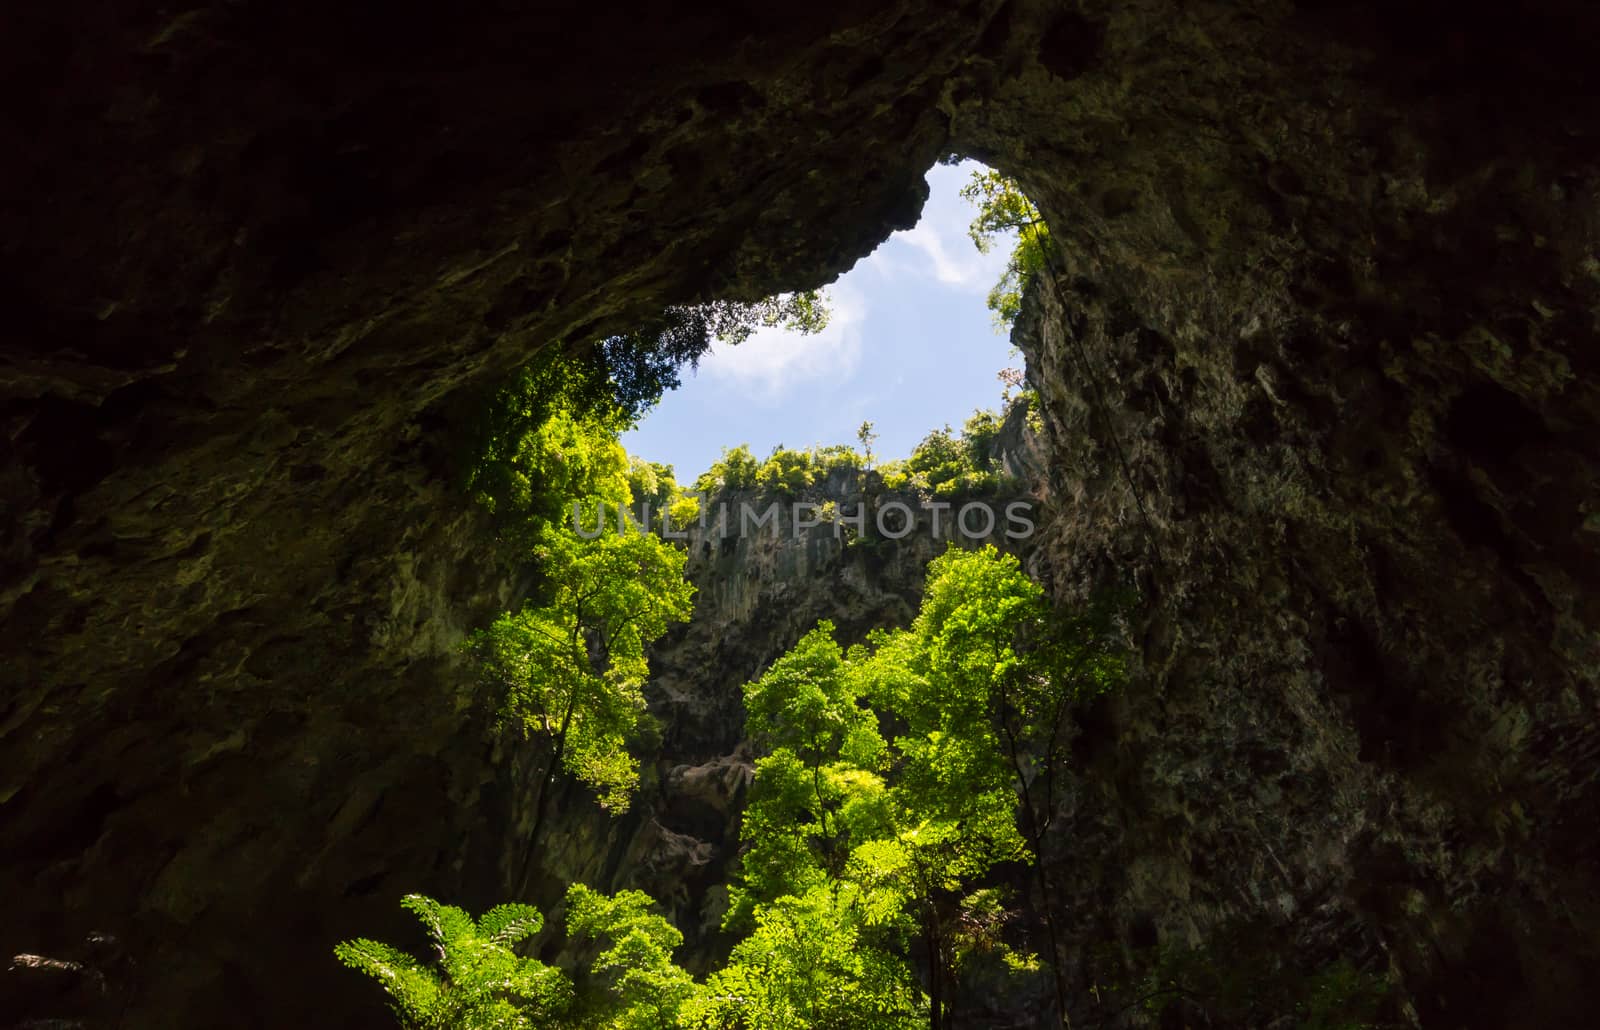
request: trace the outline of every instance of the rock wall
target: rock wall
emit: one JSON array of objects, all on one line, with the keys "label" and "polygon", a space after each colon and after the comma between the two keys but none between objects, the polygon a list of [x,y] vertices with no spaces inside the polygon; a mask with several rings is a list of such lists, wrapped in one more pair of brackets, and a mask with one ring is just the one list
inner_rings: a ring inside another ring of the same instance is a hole
[{"label": "rock wall", "polygon": [[[1065,600],[1110,575],[1132,574],[1148,606],[1138,684],[1086,722],[1077,822],[1081,943],[1203,940],[1246,916],[1279,927],[1298,957],[1343,952],[1391,966],[1427,1026],[1577,1025],[1572,1001],[1596,963],[1596,450],[1597,148],[1589,54],[1598,15],[1578,2],[1392,4],[1055,0],[666,8],[642,4],[479,7],[209,3],[183,8],[64,1],[8,14],[0,42],[0,286],[9,316],[0,351],[0,638],[0,949],[64,955],[99,930],[115,937],[116,991],[89,1001],[120,1026],[335,1026],[370,1017],[363,989],[324,958],[339,936],[402,933],[393,895],[417,887],[480,906],[499,897],[514,836],[516,755],[497,753],[451,650],[460,633],[517,597],[516,570],[452,491],[456,416],[492,378],[540,347],[581,344],[673,303],[713,295],[747,297],[824,282],[916,214],[922,169],[947,150],[977,156],[1020,178],[1056,234],[1055,265],[1023,325],[1031,379],[1046,404],[1057,520],[1044,571]],[[0,1011],[29,1012],[6,978]]]},{"label": "rock wall", "polygon": [[[66,3],[7,13],[1,37],[0,288],[11,316],[0,347],[3,673],[0,701],[0,952],[65,955],[102,930],[138,961],[121,996],[90,1001],[130,1027],[340,1025],[372,1017],[368,989],[326,959],[333,942],[354,932],[404,935],[398,893],[418,888],[480,906],[503,896],[512,782],[468,699],[453,643],[514,597],[515,578],[457,489],[456,417],[499,375],[543,346],[579,346],[678,302],[715,295],[751,298],[827,280],[915,216],[946,127],[937,92],[979,41],[993,2],[938,10],[909,3],[699,8],[553,3],[456,11],[406,4],[226,3],[187,5]],[[5,977],[0,1014],[35,1012]]]},{"label": "rock wall", "polygon": [[1313,8],[1279,11],[1187,4],[1157,21],[1145,5],[1088,4],[1043,25],[1038,54],[984,103],[961,109],[956,130],[1024,183],[1054,233],[1051,269],[1032,293],[1017,334],[1047,419],[1055,518],[1045,561],[1065,602],[1106,581],[1137,581],[1145,609],[1140,673],[1125,694],[1085,719],[1082,768],[1066,847],[1083,990],[1120,972],[1102,950],[1204,945],[1232,926],[1281,942],[1286,963],[1306,971],[1343,954],[1403,983],[1408,1015],[1426,1026],[1580,1026],[1582,986],[1600,965],[1595,841],[1600,550],[1593,505],[1599,441],[1596,125],[1562,101],[1579,67],[1565,61],[1574,12]]}]

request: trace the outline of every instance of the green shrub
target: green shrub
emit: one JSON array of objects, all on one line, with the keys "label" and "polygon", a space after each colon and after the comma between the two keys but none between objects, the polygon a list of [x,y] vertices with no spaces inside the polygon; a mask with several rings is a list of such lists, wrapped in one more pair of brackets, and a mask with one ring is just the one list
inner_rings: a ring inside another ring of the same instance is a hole
[{"label": "green shrub", "polygon": [[811,454],[812,464],[820,477],[835,471],[857,471],[867,468],[867,458],[850,446],[841,444],[813,447]]},{"label": "green shrub", "polygon": [[989,471],[966,471],[940,483],[933,488],[934,495],[938,497],[956,497],[979,496],[996,493],[1007,482],[1007,478],[1000,473]]},{"label": "green shrub", "polygon": [[792,495],[799,493],[816,481],[816,472],[809,453],[785,449],[781,447],[775,449],[757,473],[757,486],[763,490],[784,493]]},{"label": "green shrub", "polygon": [[671,524],[675,531],[684,529],[696,523],[700,517],[701,503],[699,495],[688,493],[679,493],[668,505],[668,511]]},{"label": "green shrub", "polygon": [[979,409],[963,425],[962,440],[973,468],[982,471],[990,471],[994,465],[993,452],[1003,425],[1003,418],[992,410]]},{"label": "green shrub", "polygon": [[741,444],[734,448],[725,448],[720,459],[695,480],[695,489],[703,493],[711,493],[722,489],[735,490],[753,489],[756,485],[757,475],[762,466],[752,454],[748,445]]}]

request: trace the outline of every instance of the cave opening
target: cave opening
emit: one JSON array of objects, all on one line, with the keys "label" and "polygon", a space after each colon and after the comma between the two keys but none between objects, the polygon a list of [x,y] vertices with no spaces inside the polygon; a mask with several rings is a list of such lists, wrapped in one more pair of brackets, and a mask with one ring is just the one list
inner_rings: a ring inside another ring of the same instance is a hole
[{"label": "cave opening", "polygon": [[[1394,16],[1348,3],[1002,0],[679,11],[669,5],[501,4],[452,10],[328,12],[313,4],[91,5],[65,0],[8,19],[7,179],[0,284],[14,317],[0,351],[4,691],[0,691],[0,951],[0,1023],[77,1016],[88,1026],[349,1025],[377,1018],[379,1003],[330,959],[335,941],[416,929],[393,902],[419,889],[480,912],[516,894],[538,761],[488,719],[462,640],[533,597],[551,566],[462,495],[454,411],[557,340],[576,352],[678,304],[820,285],[915,219],[922,170],[952,148],[1023,178],[1060,235],[1061,267],[1030,313],[1026,363],[1049,433],[1024,473],[1047,485],[1060,516],[1027,563],[1057,600],[1134,570],[1140,590],[1137,688],[1102,695],[1080,722],[1054,880],[1075,1025],[1290,1025],[1344,1002],[1378,1013],[1359,1025],[1577,1026],[1600,954],[1593,818],[1600,516],[1595,510],[1597,144],[1591,63],[1597,9],[1578,0],[1536,0],[1504,10],[1430,1]],[[843,645],[917,618],[926,550],[855,545],[848,577],[830,576],[831,531],[816,546],[755,548],[730,538],[703,554],[706,620],[659,637],[653,725],[636,724],[646,809],[615,822],[574,782],[557,791],[544,877],[654,889],[706,973],[749,781],[738,695],[826,615]],[[876,421],[886,458],[977,406],[923,394],[897,445],[884,414],[849,392],[840,331],[790,426],[763,407],[758,345],[740,376],[701,371],[705,410],[762,420],[713,430],[698,457],[649,450],[678,431],[647,421],[633,449],[689,478],[724,444],[849,446],[858,422]],[[1043,995],[976,989],[950,1026],[1027,1026]],[[967,370],[945,355],[943,375],[990,398],[1004,357]],[[532,500],[553,466],[509,463],[509,507]],[[855,377],[884,380],[861,317]],[[533,455],[577,454],[593,441],[571,432]],[[992,929],[997,911],[975,903],[962,926]]]},{"label": "cave opening", "polygon": [[1023,382],[1022,359],[1009,342],[1010,319],[995,311],[1017,236],[1014,228],[995,233],[979,249],[969,232],[981,215],[979,198],[962,192],[990,170],[979,162],[951,158],[927,170],[928,198],[914,227],[895,232],[822,290],[830,313],[823,331],[811,335],[779,327],[762,328],[737,346],[714,342],[709,352],[621,440],[631,455],[673,467],[686,482],[710,468],[723,449],[745,444],[763,459],[775,449],[857,443],[859,426],[870,422],[878,456],[906,457],[931,430],[961,424],[976,412],[1005,405]]}]

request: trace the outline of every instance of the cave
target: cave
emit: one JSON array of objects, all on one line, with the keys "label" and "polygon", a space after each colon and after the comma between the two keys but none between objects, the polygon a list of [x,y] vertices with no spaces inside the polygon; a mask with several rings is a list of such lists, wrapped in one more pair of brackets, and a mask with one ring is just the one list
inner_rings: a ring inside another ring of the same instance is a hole
[{"label": "cave", "polygon": [[[1166,940],[1226,942],[1253,926],[1307,967],[1345,957],[1390,978],[1403,1026],[1585,1026],[1584,989],[1599,969],[1600,391],[1600,117],[1589,103],[1600,11],[1574,0],[1504,4],[1033,0],[794,5],[496,4],[461,8],[209,1],[185,7],[60,1],[4,14],[0,283],[12,327],[0,342],[4,555],[0,570],[0,956],[58,956],[59,965],[0,974],[0,1025],[333,1027],[382,1018],[371,993],[328,957],[350,935],[410,940],[396,897],[423,888],[479,911],[503,899],[514,866],[520,763],[470,704],[458,643],[526,590],[526,571],[457,488],[453,433],[475,398],[536,353],[590,346],[673,305],[823,286],[919,214],[927,168],[952,155],[981,161],[1018,180],[1052,227],[1053,260],[1031,285],[1013,331],[1045,422],[1038,474],[1053,508],[1033,561],[1053,596],[1068,603],[1115,575],[1138,585],[1136,674],[1127,692],[1084,713],[1073,818],[1067,949],[1083,966]],[[618,881],[636,861],[634,827],[572,819],[559,863]],[[739,733],[711,709],[677,811],[716,844],[715,760]],[[755,673],[793,627],[764,608],[720,657],[733,684]]]}]

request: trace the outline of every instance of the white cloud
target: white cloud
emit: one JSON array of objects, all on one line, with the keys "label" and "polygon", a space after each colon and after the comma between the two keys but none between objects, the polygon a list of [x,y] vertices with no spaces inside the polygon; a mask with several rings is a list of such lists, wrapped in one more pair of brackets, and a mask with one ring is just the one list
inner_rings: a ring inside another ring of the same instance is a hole
[{"label": "white cloud", "polygon": [[[857,370],[861,358],[862,324],[867,312],[867,290],[874,290],[879,300],[891,306],[920,289],[941,289],[983,294],[1000,278],[1010,253],[1012,240],[997,240],[987,255],[978,251],[966,233],[975,211],[958,193],[976,164],[964,163],[956,167],[937,166],[929,171],[930,197],[915,228],[894,233],[864,261],[825,290],[833,310],[827,329],[813,337],[778,329],[763,329],[738,346],[716,344],[699,366],[705,374],[765,401],[776,401],[801,384],[829,381],[842,384]],[[860,274],[870,267],[881,279]],[[886,292],[886,280],[896,281]]]},{"label": "white cloud", "polygon": [[937,166],[929,171],[930,197],[915,228],[894,233],[868,260],[880,273],[890,278],[929,277],[946,287],[978,293],[987,291],[1002,274],[1013,242],[1008,239],[998,240],[987,254],[978,251],[968,235],[968,226],[976,212],[972,205],[959,196],[959,189],[975,165],[967,163],[954,167]]},{"label": "white cloud", "polygon": [[736,346],[717,343],[699,365],[705,374],[753,392],[765,400],[778,400],[793,386],[822,379],[844,380],[855,371],[861,356],[861,324],[866,314],[867,301],[863,293],[842,279],[826,290],[831,312],[826,329],[812,336],[785,329],[761,329]]},{"label": "white cloud", "polygon": [[971,288],[982,284],[982,268],[975,248],[968,243],[974,257],[963,260],[952,255],[941,232],[941,228],[927,218],[914,228],[898,234],[899,240],[922,252],[926,257],[934,277],[941,283],[962,288]]}]

